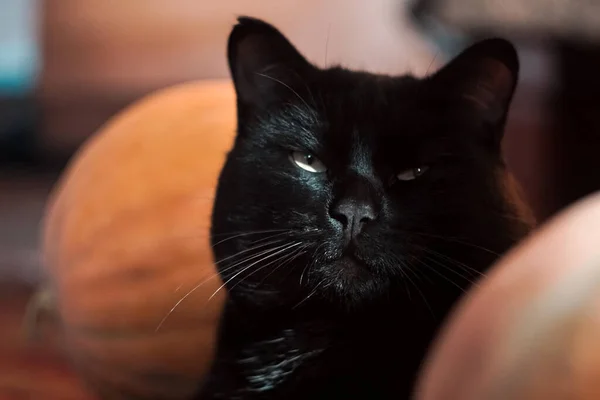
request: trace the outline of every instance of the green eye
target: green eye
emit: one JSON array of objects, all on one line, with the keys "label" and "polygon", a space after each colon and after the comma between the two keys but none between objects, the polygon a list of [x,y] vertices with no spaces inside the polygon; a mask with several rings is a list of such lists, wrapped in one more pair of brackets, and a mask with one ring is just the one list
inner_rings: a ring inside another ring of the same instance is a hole
[{"label": "green eye", "polygon": [[326,166],[317,158],[312,154],[295,151],[290,154],[290,159],[294,164],[302,169],[312,173],[321,173],[327,170]]},{"label": "green eye", "polygon": [[425,166],[414,168],[413,168],[405,170],[396,175],[397,179],[401,181],[410,181],[415,179],[421,176],[427,172],[429,168]]}]

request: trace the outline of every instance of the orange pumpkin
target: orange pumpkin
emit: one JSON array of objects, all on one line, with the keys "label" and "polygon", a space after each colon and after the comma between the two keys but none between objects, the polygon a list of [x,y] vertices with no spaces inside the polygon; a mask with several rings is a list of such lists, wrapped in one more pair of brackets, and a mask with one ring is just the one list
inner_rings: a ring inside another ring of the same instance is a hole
[{"label": "orange pumpkin", "polygon": [[196,389],[211,360],[217,324],[224,300],[223,292],[208,302],[208,298],[221,284],[212,261],[208,232],[216,180],[235,131],[235,94],[229,81],[209,81],[170,88],[143,100],[112,120],[81,149],[58,184],[51,198],[43,230],[44,258],[64,331],[65,344],[73,361],[86,380],[107,398],[185,399]]}]

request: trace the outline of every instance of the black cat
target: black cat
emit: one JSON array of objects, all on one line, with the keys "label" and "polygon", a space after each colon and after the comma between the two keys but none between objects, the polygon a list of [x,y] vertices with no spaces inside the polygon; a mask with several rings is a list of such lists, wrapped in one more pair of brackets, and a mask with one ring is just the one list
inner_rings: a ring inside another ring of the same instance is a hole
[{"label": "black cat", "polygon": [[229,37],[228,58],[237,94],[238,133],[219,180],[212,222],[212,240],[217,264],[229,296],[221,326],[220,339],[213,368],[198,399],[409,399],[414,380],[432,338],[457,299],[497,258],[530,230],[506,184],[511,181],[501,156],[501,139],[518,72],[518,57],[512,45],[501,39],[486,40],[469,48],[441,70],[428,78],[382,76],[339,68],[320,69],[309,63],[277,29],[257,19],[241,18]]}]

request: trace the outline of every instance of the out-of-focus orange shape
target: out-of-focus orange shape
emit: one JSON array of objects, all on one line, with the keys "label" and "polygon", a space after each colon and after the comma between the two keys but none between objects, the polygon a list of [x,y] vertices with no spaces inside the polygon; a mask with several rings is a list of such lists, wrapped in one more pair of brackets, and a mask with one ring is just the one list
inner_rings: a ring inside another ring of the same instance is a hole
[{"label": "out-of-focus orange shape", "polygon": [[463,302],[440,337],[423,372],[416,396],[420,400],[600,400],[600,194],[596,194],[571,207],[538,231],[499,262],[488,277]]},{"label": "out-of-focus orange shape", "polygon": [[65,342],[72,359],[88,382],[108,398],[185,399],[195,391],[212,358],[216,330],[224,299],[224,293],[208,300],[221,284],[214,267],[208,236],[213,197],[218,174],[234,136],[235,126],[235,95],[230,81],[205,81],[167,89],[137,103],[112,120],[79,151],[55,189],[48,210],[43,232],[44,258],[64,329]]}]

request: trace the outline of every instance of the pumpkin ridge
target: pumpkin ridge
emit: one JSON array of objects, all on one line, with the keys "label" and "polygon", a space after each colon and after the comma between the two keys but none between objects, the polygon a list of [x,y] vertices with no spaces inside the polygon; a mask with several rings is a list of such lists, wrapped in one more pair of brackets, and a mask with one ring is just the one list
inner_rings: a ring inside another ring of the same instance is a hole
[{"label": "pumpkin ridge", "polygon": [[[65,264],[75,264],[79,261],[78,257],[94,249],[97,242],[102,235],[106,235],[111,229],[115,229],[115,225],[111,223],[104,226],[96,231],[92,236],[88,238],[88,242],[71,254],[64,261]],[[136,226],[136,222],[139,222],[142,217],[148,218],[146,209],[128,208],[117,211],[111,221],[117,221],[123,225],[131,225]],[[169,197],[148,205],[148,208],[162,209],[172,207],[180,203],[187,204],[185,200],[189,201],[190,194],[178,195]],[[198,230],[205,230],[208,237],[209,224],[198,227]],[[210,202],[211,208],[213,199],[207,199],[207,203]]]}]

